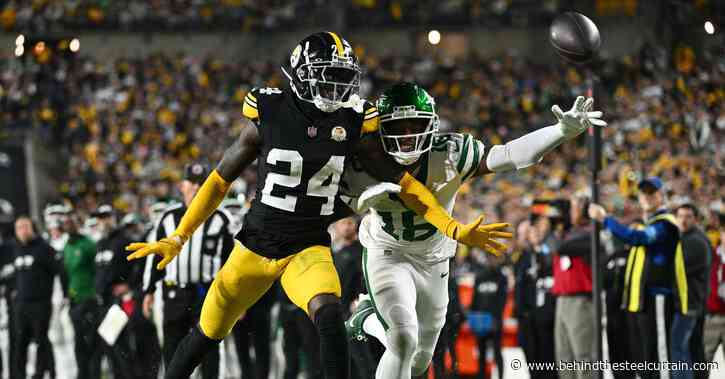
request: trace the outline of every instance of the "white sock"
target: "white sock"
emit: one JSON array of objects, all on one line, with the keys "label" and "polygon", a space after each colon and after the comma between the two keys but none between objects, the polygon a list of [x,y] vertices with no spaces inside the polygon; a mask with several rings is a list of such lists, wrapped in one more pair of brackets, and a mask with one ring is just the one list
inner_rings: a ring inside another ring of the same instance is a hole
[{"label": "white sock", "polygon": [[384,328],[382,324],[378,318],[376,313],[372,313],[368,316],[367,316],[363,322],[363,329],[367,334],[372,336],[379,340],[385,347],[386,349],[388,348],[387,341],[386,333]]}]

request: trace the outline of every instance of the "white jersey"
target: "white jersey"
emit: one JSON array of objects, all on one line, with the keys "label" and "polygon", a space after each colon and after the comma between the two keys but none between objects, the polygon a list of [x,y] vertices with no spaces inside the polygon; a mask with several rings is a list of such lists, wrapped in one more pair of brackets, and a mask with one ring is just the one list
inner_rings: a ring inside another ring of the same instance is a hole
[{"label": "white jersey", "polygon": [[[455,254],[457,243],[444,235],[413,211],[405,207],[396,195],[390,195],[388,199],[381,200],[362,220],[358,236],[363,246],[368,249],[384,249],[408,255],[426,263],[436,263],[451,257]],[[439,202],[450,214],[453,210],[458,190],[467,179],[473,177],[484,157],[484,144],[467,134],[451,133],[440,133],[434,139],[432,149],[421,157],[420,173],[415,177],[427,186],[436,197]],[[343,179],[346,195],[353,197],[359,196],[367,187],[377,182],[363,172],[351,168],[346,170]]]}]

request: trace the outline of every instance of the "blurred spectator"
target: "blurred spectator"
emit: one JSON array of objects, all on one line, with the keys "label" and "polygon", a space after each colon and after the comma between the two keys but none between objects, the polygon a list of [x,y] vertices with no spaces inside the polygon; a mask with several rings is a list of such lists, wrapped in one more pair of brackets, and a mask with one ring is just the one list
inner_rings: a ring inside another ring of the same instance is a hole
[{"label": "blurred spectator", "polygon": [[[713,361],[716,352],[721,345],[725,349],[725,242],[721,244],[714,253],[710,274],[710,291],[707,300],[707,314],[705,323],[704,336],[705,360],[709,362]],[[725,233],[723,233],[722,240],[725,241]]]},{"label": "blurred spectator", "polygon": [[[627,257],[628,253],[626,249],[620,248],[607,258],[606,269],[604,276],[604,283],[606,306],[605,310],[606,314],[606,330],[609,359],[613,364],[617,364],[624,368],[624,362],[628,362],[633,357],[632,348],[629,343],[630,335],[628,328],[628,312],[622,309],[622,301],[624,289]],[[636,373],[631,370],[613,370],[612,374],[615,379],[636,379]]]},{"label": "blurred spectator", "polygon": [[355,218],[349,217],[338,221],[333,225],[335,238],[334,253],[334,260],[337,271],[341,281],[342,295],[341,303],[345,312],[343,318],[348,319],[352,311],[351,307],[353,302],[361,293],[366,292],[362,268],[362,252],[363,248],[358,239],[358,223]]},{"label": "blurred spectator", "polygon": [[76,362],[78,370],[77,379],[92,379],[100,377],[100,363],[101,359],[100,338],[96,331],[98,324],[98,303],[94,286],[96,245],[91,239],[83,235],[79,231],[81,221],[78,214],[72,209],[62,225],[69,237],[63,252],[64,263],[69,282],[68,287],[68,293],[71,305],[70,315],[75,333],[75,341],[74,345]]},{"label": "blurred spectator", "polygon": [[4,355],[0,351],[0,371],[1,373],[4,365],[8,368],[10,378],[17,378],[15,353],[16,329],[13,327],[15,318],[15,299],[16,295],[15,272],[15,260],[13,248],[9,240],[5,240],[4,236],[0,235],[0,290],[5,301],[5,307],[7,314],[8,335],[7,352],[8,361],[3,361]]},{"label": "blurred spectator", "polygon": [[[554,282],[553,292],[557,296],[555,329],[556,357],[558,361],[569,362],[594,362],[595,336],[596,330],[593,322],[595,318],[592,297],[591,241],[592,237],[591,221],[587,213],[589,199],[584,197],[573,197],[571,201],[570,216],[572,227],[567,231],[563,240],[558,248],[553,260]],[[559,377],[563,379],[570,379],[596,378],[597,372],[593,370],[559,370]],[[604,250],[600,246],[600,252]]]},{"label": "blurred spectator", "polygon": [[[519,342],[529,363],[555,363],[555,354],[554,323],[556,302],[552,292],[553,282],[552,260],[553,250],[551,245],[553,238],[550,232],[550,220],[542,214],[533,214],[532,219],[532,224],[522,230],[526,237],[523,253],[516,265],[516,274],[515,301],[516,313],[519,324]],[[557,374],[556,370],[531,370],[531,377],[535,379],[556,378]],[[546,203],[538,204],[546,209]]]},{"label": "blurred spectator", "polygon": [[15,251],[15,271],[17,296],[15,302],[14,328],[16,335],[15,346],[16,372],[20,378],[26,378],[26,370],[28,347],[32,339],[37,345],[37,360],[36,369],[33,378],[43,378],[47,371],[51,378],[55,378],[55,363],[51,344],[48,335],[52,310],[51,299],[55,275],[65,277],[59,254],[38,235],[31,219],[26,216],[20,216],[15,223],[16,240]]},{"label": "blurred spectator", "polygon": [[278,295],[279,287],[273,286],[253,305],[247,311],[235,325],[232,331],[240,367],[243,379],[261,379],[268,378],[270,370],[270,354],[271,350],[270,343],[272,334],[271,319],[271,310],[279,296]]},{"label": "blurred spectator", "polygon": [[[344,319],[348,319],[352,313],[354,301],[361,293],[367,293],[362,266],[362,254],[363,248],[358,239],[358,221],[352,217],[347,217],[336,222],[333,226],[334,237],[333,250],[333,256],[336,269],[340,278],[342,293],[341,301]],[[366,379],[374,377],[377,364],[377,360],[373,360],[369,344],[354,340],[350,344],[350,349],[352,361],[351,378]]]},{"label": "blurred spectator", "polygon": [[[642,208],[644,224],[629,228],[608,215],[602,206],[592,203],[589,207],[589,216],[600,222],[617,238],[632,246],[628,258],[627,269],[623,300],[623,305],[629,313],[630,345],[633,349],[635,362],[660,362],[671,361],[668,346],[687,346],[688,335],[683,334],[671,335],[671,342],[667,343],[667,335],[673,332],[672,322],[675,312],[686,314],[692,303],[687,297],[687,278],[684,272],[684,261],[675,217],[667,210],[664,183],[659,177],[650,177],[640,181],[638,199]],[[638,373],[643,379],[659,377],[659,371],[643,370]]]},{"label": "blurred spectator", "polygon": [[[283,331],[283,350],[286,361],[283,379],[297,379],[303,367],[307,378],[314,379],[323,379],[322,369],[320,361],[319,340],[315,326],[305,312],[291,302],[283,291],[278,291],[281,305],[280,315]],[[302,355],[305,359],[304,365],[300,363]]]},{"label": "blurred spectator", "polygon": [[[125,246],[131,242],[126,235],[123,228],[117,224],[117,217],[113,208],[107,204],[102,204],[91,214],[98,219],[101,238],[97,243],[97,251],[95,255],[95,291],[99,301],[99,310],[98,319],[99,325],[104,316],[114,304],[121,306],[129,318],[133,315],[135,307],[131,290],[134,273],[133,270],[139,266],[137,262],[126,262]],[[149,376],[150,372],[145,370],[136,359],[132,359],[130,342],[131,327],[127,324],[113,345],[106,344],[96,347],[103,351],[110,364],[114,378],[133,379]]]},{"label": "blurred spectator", "polygon": [[474,292],[472,302],[467,316],[469,324],[477,336],[479,367],[477,378],[481,379],[488,378],[486,365],[488,346],[490,341],[499,379],[503,379],[505,367],[503,363],[502,348],[503,318],[503,312],[508,292],[508,280],[501,270],[503,261],[503,257],[486,256],[482,258],[483,252],[474,249],[474,259],[484,261],[474,266],[475,270]]},{"label": "blurred spectator", "polygon": [[[179,256],[171,265],[161,270],[157,269],[162,257],[152,254],[146,257],[143,279],[143,313],[148,316],[154,301],[154,294],[158,282],[163,290],[163,352],[164,364],[168,368],[177,349],[187,335],[197,328],[204,299],[216,275],[231,253],[234,243],[234,237],[230,231],[231,221],[225,211],[215,210],[205,222],[196,229],[190,238],[183,246]],[[200,187],[210,172],[210,167],[204,163],[195,162],[185,165],[183,179],[179,183],[179,189],[183,196],[184,203],[167,208],[161,217],[155,230],[155,242],[165,238],[173,233]],[[214,349],[204,357],[200,370],[204,379],[219,377],[220,349]],[[254,328],[261,327],[255,322]],[[268,321],[264,325],[265,329],[269,325]],[[242,349],[249,344],[240,345]],[[259,333],[264,333],[264,329],[260,329]],[[193,241],[204,241],[197,244]]]},{"label": "blurred spectator", "polygon": [[[675,313],[672,329],[672,342],[680,341],[681,345],[672,347],[672,359],[676,361],[683,361],[688,363],[705,361],[703,348],[704,344],[703,335],[705,304],[708,292],[710,269],[713,254],[708,238],[699,226],[699,213],[695,205],[687,203],[677,207],[675,213],[680,231],[680,236],[687,280],[687,295],[690,305],[687,314]],[[673,372],[673,378],[693,378],[696,373],[691,370]],[[677,336],[685,336],[678,340]]]},{"label": "blurred spectator", "polygon": [[[448,286],[449,300],[445,323],[441,331],[434,351],[434,355],[432,360],[434,379],[454,378],[458,377],[456,342],[459,330],[464,321],[464,312],[458,296],[458,286],[456,277],[452,276],[448,282]],[[456,263],[455,258],[451,258],[449,272],[454,274],[456,270]],[[446,354],[450,354],[451,362],[450,372],[446,366]]]}]

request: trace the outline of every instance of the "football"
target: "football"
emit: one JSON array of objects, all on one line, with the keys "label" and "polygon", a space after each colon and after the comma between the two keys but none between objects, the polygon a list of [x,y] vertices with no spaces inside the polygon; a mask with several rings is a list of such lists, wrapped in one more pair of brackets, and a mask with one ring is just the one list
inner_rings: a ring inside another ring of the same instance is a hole
[{"label": "football", "polygon": [[573,12],[566,12],[555,19],[550,27],[550,42],[558,54],[565,59],[574,63],[583,63],[588,61],[595,55],[601,44],[600,33],[595,23],[590,19],[581,13]]}]

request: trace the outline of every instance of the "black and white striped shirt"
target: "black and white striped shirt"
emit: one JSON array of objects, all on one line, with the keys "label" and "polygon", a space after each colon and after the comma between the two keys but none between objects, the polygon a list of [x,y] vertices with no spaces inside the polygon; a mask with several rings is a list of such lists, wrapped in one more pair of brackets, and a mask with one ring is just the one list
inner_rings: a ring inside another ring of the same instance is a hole
[{"label": "black and white striped shirt", "polygon": [[[209,284],[220,269],[231,252],[234,244],[234,237],[230,230],[230,216],[221,210],[216,210],[192,235],[190,239],[185,243],[180,254],[161,271],[155,268],[162,258],[152,255],[147,257],[143,278],[143,289],[146,294],[154,291],[156,282],[163,279],[165,283],[183,287],[189,284]],[[167,209],[160,219],[153,232],[149,233],[150,242],[157,241],[170,235],[174,232],[186,209],[183,204],[178,204]]]}]

